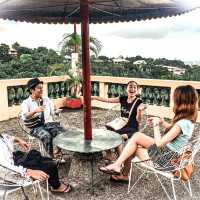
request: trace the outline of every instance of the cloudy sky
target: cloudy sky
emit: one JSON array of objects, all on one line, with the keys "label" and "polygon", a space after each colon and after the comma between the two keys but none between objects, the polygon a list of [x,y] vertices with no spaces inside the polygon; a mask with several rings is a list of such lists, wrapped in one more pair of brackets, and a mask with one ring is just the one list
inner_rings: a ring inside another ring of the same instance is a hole
[{"label": "cloudy sky", "polygon": [[[180,59],[186,61],[200,61],[200,55],[199,51],[200,45],[200,8],[194,11],[180,16],[175,17],[144,21],[124,23],[110,24],[90,25],[90,31],[91,35],[97,37],[102,42],[103,46],[101,54],[111,57],[116,57],[120,55],[127,56],[133,56],[140,55],[144,57],[150,57],[157,58],[162,57],[170,59]],[[61,40],[64,33],[70,33],[74,30],[72,25],[54,25],[34,24],[24,23],[2,20],[0,20],[0,43],[12,44],[17,41],[22,45],[33,48],[33,47],[44,46],[58,50],[58,44]],[[78,26],[78,32],[80,32],[80,26]]]}]

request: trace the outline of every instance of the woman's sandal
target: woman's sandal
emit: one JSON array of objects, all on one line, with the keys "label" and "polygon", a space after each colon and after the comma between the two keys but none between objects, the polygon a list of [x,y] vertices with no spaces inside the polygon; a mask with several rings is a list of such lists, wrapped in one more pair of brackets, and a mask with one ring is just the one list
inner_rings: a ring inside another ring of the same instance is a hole
[{"label": "woman's sandal", "polygon": [[113,175],[120,175],[121,173],[122,172],[118,172],[114,170],[110,169],[109,169],[106,167],[99,167],[99,171],[100,171],[106,174]]},{"label": "woman's sandal", "polygon": [[71,184],[63,184],[67,187],[62,191],[59,191],[55,190],[52,188],[51,187],[51,192],[56,193],[62,194],[63,193],[69,193],[72,189],[70,185]]},{"label": "woman's sandal", "polygon": [[122,174],[118,176],[114,175],[112,175],[111,174],[110,181],[122,183],[128,183],[129,179],[127,178],[128,179],[122,178],[123,175]]}]

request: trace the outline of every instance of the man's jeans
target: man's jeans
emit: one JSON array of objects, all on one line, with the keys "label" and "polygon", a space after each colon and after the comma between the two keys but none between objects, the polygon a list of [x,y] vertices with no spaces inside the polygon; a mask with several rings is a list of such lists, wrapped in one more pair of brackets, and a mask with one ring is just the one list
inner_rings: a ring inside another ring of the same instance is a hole
[{"label": "man's jeans", "polygon": [[65,130],[59,123],[55,122],[51,122],[41,126],[40,126],[31,130],[30,135],[33,135],[31,136],[39,138],[42,142],[47,153],[51,156],[53,155],[53,138],[57,136],[59,134],[63,132],[65,132]]}]

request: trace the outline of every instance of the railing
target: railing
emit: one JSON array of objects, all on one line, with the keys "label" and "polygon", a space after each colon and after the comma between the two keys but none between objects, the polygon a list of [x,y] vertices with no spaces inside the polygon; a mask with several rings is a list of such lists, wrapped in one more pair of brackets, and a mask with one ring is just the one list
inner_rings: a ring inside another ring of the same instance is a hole
[{"label": "railing", "polygon": [[[0,92],[1,90],[0,105],[1,109],[0,110],[0,121],[6,120],[10,118],[17,117],[19,112],[20,112],[20,105],[24,99],[26,99],[29,95],[29,91],[28,91],[26,86],[27,82],[29,79],[13,79],[9,80],[0,80]],[[44,96],[49,96],[54,102],[59,104],[62,97],[69,95],[69,88],[65,82],[63,81],[65,81],[67,77],[65,76],[62,76],[58,77],[41,77],[40,79],[44,82],[43,86],[43,90]]]},{"label": "railing", "polygon": [[[137,82],[140,86],[140,96],[145,104],[147,104],[147,114],[163,116],[163,117],[172,118],[173,116],[173,93],[176,87],[182,85],[189,84],[195,87],[196,88],[199,95],[200,97],[200,83],[196,81],[183,81],[161,80],[151,79],[129,78],[116,77],[102,76],[91,76],[91,82],[95,81],[98,85],[97,89],[99,89],[99,96],[104,97],[114,97],[125,94],[126,92],[126,85],[129,81],[133,80]],[[93,106],[101,107],[106,108],[110,108],[107,103],[93,102]],[[198,121],[200,121],[200,116],[199,114]]]},{"label": "railing", "polygon": [[[177,86],[185,84],[190,84],[194,86],[200,95],[200,86],[199,82],[174,81],[168,80],[142,79],[125,78],[119,77],[97,76],[91,76],[91,91],[92,95],[96,96],[107,97],[115,97],[126,93],[126,84],[131,80],[136,81],[140,86],[140,95],[144,103],[148,105],[147,113],[155,115],[162,115],[171,118],[173,115],[172,109],[173,105],[172,96],[174,90]],[[13,79],[11,80],[0,80],[0,89],[1,93],[0,104],[1,107],[0,112],[0,121],[9,119],[17,116],[20,110],[19,106],[22,102],[22,101],[28,97],[29,93],[26,87],[26,84],[29,79]],[[59,77],[45,77],[39,78],[44,82],[43,89],[44,96],[48,96],[55,101],[54,102],[62,107],[63,97],[70,95],[70,90],[65,81],[67,77],[65,76],[61,76]],[[93,106],[105,108],[110,108],[114,105],[106,103],[93,101],[92,104]]]}]

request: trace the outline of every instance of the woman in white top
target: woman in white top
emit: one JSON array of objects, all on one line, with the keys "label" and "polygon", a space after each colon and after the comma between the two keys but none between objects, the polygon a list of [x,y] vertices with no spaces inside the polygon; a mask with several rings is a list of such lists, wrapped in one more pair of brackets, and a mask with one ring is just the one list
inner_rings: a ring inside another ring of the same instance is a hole
[{"label": "woman in white top", "polygon": [[[175,154],[179,155],[182,148],[188,141],[192,136],[193,131],[194,127],[193,123],[195,123],[197,118],[198,110],[198,95],[196,91],[193,87],[189,85],[180,86],[175,89],[173,96],[174,105],[173,109],[174,115],[171,125],[163,120],[164,119],[154,121],[154,138],[151,137],[139,132],[134,134],[125,147],[122,153],[118,159],[112,164],[98,169],[106,174],[116,175],[111,177],[117,180],[128,180],[128,174],[123,175],[122,164],[129,158],[134,155],[140,158],[140,160],[145,160],[151,158],[152,154],[152,150],[158,149],[162,147],[162,154],[174,155]],[[166,157],[160,156],[161,158],[158,164],[160,165],[167,160],[171,160],[170,156]],[[159,129],[159,125],[162,125],[165,129],[165,133],[162,137]]]}]

